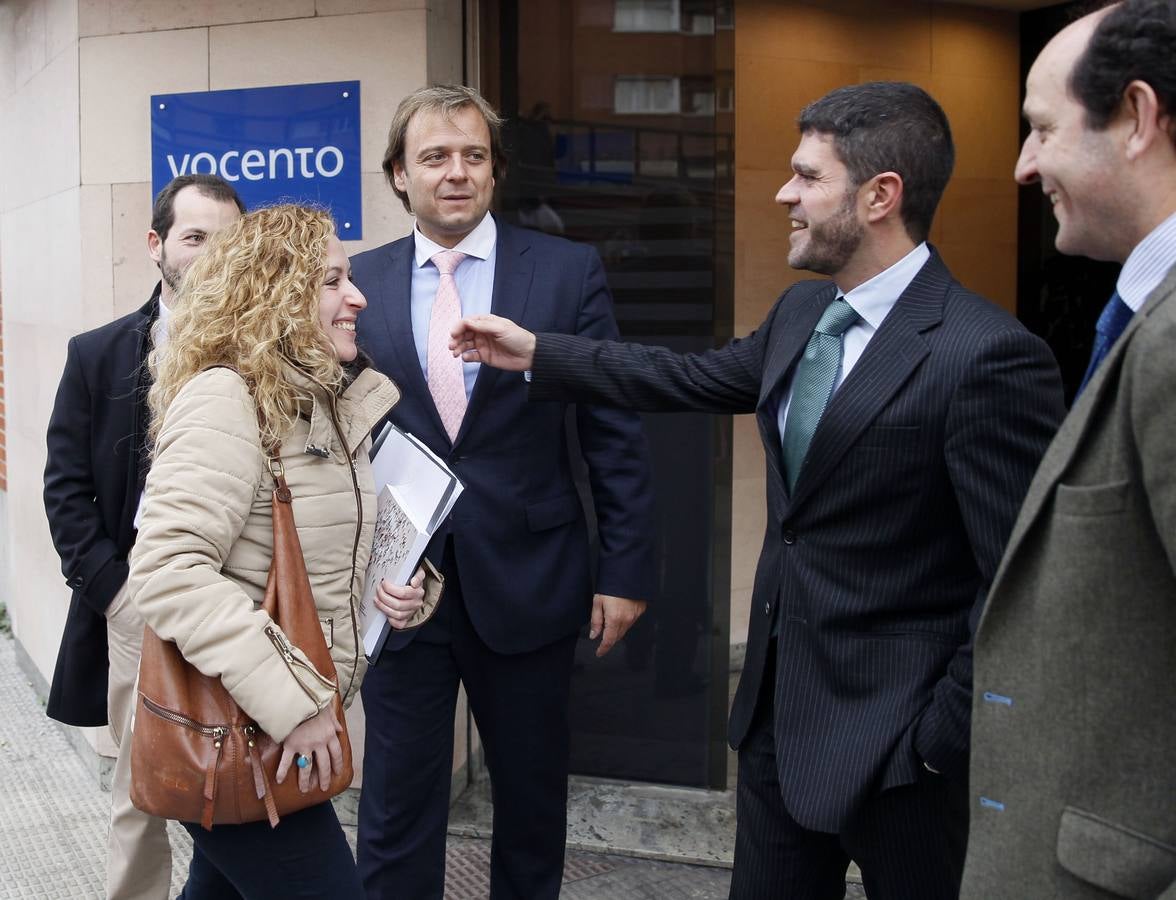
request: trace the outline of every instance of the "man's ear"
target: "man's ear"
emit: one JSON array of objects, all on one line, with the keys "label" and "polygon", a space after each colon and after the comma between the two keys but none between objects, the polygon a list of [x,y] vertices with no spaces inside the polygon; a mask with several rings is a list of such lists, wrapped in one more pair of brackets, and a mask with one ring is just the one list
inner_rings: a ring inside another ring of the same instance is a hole
[{"label": "man's ear", "polygon": [[161,262],[163,249],[163,241],[155,230],[149,230],[147,233],[147,246],[149,254],[154,261],[158,264]]},{"label": "man's ear", "polygon": [[898,216],[901,212],[904,185],[901,176],[889,170],[874,176],[862,187],[862,197],[865,207],[866,222],[878,222],[890,216]]},{"label": "man's ear", "polygon": [[405,176],[405,172],[403,164],[399,162],[393,162],[393,183],[397,190],[407,193],[407,186]]},{"label": "man's ear", "polygon": [[1156,140],[1167,140],[1171,129],[1171,116],[1162,110],[1153,88],[1147,83],[1141,80],[1136,80],[1129,83],[1124,92],[1120,115],[1124,117],[1127,130],[1125,151],[1128,161],[1134,161],[1150,149]]}]

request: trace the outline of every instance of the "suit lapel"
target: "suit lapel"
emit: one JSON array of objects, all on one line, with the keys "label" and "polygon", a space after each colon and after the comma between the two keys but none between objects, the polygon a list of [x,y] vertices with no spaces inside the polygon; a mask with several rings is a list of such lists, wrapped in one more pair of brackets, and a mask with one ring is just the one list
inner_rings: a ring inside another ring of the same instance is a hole
[{"label": "suit lapel", "polygon": [[[524,229],[517,229],[496,220],[497,236],[495,250],[495,267],[493,292],[491,313],[522,324],[534,272],[534,262],[530,255],[531,244]],[[454,447],[461,442],[492,392],[501,372],[483,365],[479,371],[461,427],[454,442]]]},{"label": "suit lapel", "polygon": [[412,326],[411,304],[415,243],[414,236],[409,236],[391,245],[382,260],[379,276],[376,280],[379,292],[379,306],[393,351],[392,357],[398,367],[398,375],[392,379],[403,388],[402,395],[419,397],[421,406],[442,438],[448,440],[443,424],[437,411],[420,364]]},{"label": "suit lapel", "polygon": [[898,300],[878,330],[871,338],[858,362],[832,398],[816,429],[791,500],[793,508],[802,502],[833,472],[847,451],[907,381],[930,352],[922,333],[941,321],[944,295],[951,281],[950,275],[938,256],[934,253]]}]

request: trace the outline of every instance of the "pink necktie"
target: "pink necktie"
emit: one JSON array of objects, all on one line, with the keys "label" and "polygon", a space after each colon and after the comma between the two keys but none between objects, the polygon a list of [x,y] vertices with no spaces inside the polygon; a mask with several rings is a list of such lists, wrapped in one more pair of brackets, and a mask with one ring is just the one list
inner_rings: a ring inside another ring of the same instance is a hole
[{"label": "pink necktie", "polygon": [[431,259],[441,275],[430,317],[427,345],[427,379],[430,392],[451,442],[455,440],[467,407],[462,360],[453,356],[448,346],[451,328],[462,316],[461,303],[453,273],[467,255],[461,252],[449,250],[436,253]]}]

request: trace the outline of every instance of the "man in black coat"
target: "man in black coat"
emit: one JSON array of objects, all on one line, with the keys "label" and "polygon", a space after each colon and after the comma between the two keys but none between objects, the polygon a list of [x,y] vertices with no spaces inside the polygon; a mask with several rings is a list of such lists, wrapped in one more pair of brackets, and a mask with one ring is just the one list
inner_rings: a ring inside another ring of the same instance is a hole
[{"label": "man in black coat", "polygon": [[184,271],[202,251],[209,236],[245,209],[232,187],[214,175],[186,175],[169,182],[155,200],[146,244],[163,277],[144,307],[109,324],[72,337],[48,429],[44,498],[51,535],[61,560],[63,575],[73,592],[47,704],[48,716],[79,727],[109,724],[118,751],[112,783],[112,812],[107,869],[108,898],[166,898],[170,889],[171,862],[165,822],[137,811],[129,802],[130,742],[121,740],[129,730],[143,623],[126,596],[127,558],[135,537],[135,522],[147,466],[144,438],[147,424],[147,354],[166,332],[165,321]]},{"label": "man in black coat", "polygon": [[858,861],[870,900],[946,900],[958,895],[968,823],[967,794],[972,632],[1013,521],[1035,468],[1064,411],[1059,373],[1047,347],[1009,315],[961,286],[925,241],[954,159],[948,121],[935,101],[914,85],[878,82],[839,89],[805,108],[799,121],[802,139],[791,161],[793,176],[775,198],[791,211],[790,265],[831,276],[832,281],[804,281],[784,293],[755,333],[705,354],[680,356],[658,348],[528,332],[493,316],[465,321],[450,346],[485,364],[532,371],[531,397],[606,403],[643,410],[692,410],[756,414],[766,453],[768,525],[755,580],[745,666],[730,716],[730,741],[739,752],[738,815],[732,898],[842,898],[847,861]]}]

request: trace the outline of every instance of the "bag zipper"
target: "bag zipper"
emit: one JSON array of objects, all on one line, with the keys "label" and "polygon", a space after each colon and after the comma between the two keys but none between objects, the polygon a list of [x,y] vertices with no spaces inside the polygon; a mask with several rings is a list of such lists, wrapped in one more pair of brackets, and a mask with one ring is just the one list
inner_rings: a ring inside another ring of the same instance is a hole
[{"label": "bag zipper", "polygon": [[227,726],[205,724],[168,709],[154,702],[144,695],[141,695],[146,708],[154,714],[164,719],[215,739],[223,739],[227,734],[229,730]]}]

